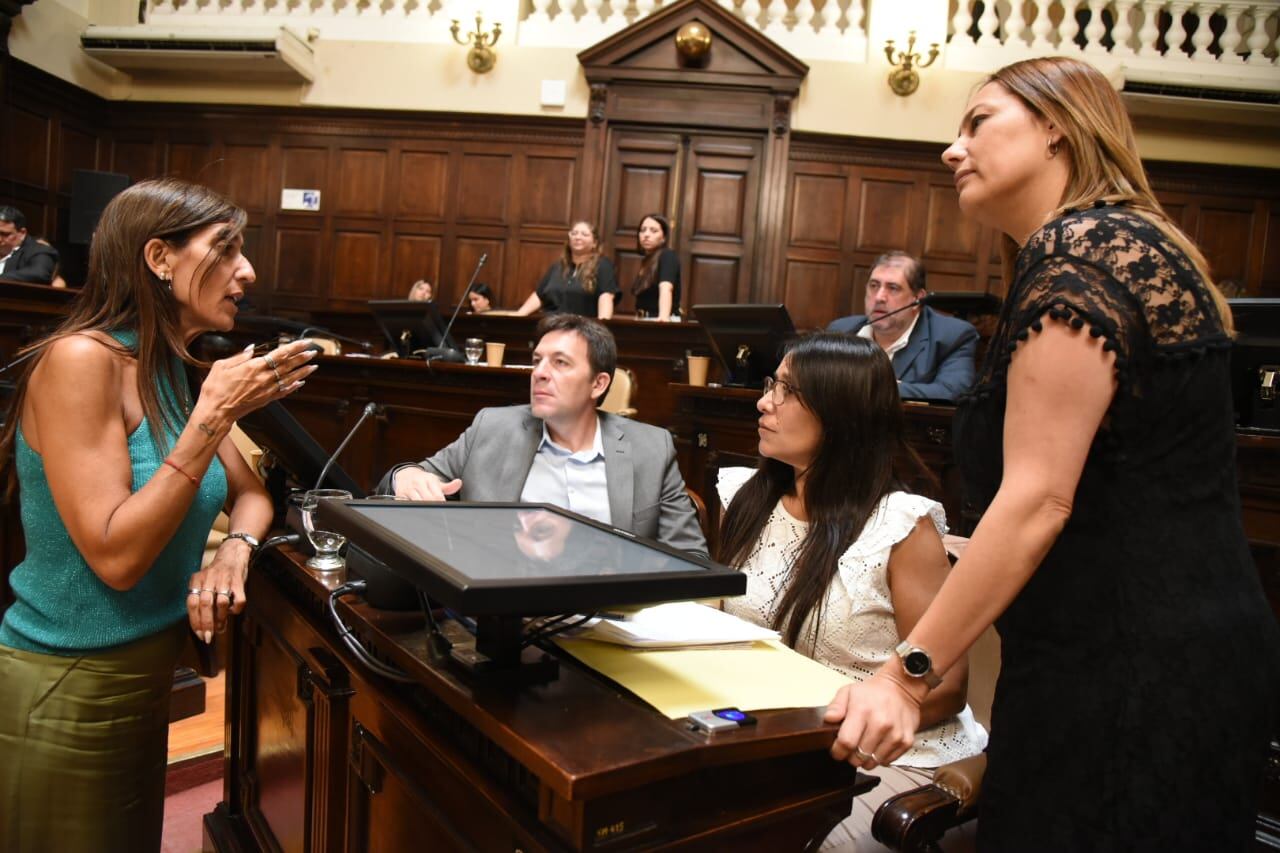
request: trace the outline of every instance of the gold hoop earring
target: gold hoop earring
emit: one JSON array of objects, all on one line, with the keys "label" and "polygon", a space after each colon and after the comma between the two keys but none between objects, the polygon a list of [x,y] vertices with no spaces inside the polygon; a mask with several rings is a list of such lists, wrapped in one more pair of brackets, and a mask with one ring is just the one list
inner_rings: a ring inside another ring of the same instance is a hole
[{"label": "gold hoop earring", "polygon": [[1059,142],[1054,140],[1050,140],[1047,145],[1047,148],[1049,159],[1055,158],[1058,152]]}]

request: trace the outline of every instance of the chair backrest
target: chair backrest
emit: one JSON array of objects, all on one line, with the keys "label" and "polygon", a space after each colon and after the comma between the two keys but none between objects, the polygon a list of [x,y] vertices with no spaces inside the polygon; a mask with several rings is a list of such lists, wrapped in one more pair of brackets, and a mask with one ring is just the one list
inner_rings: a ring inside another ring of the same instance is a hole
[{"label": "chair backrest", "polygon": [[619,366],[615,370],[613,380],[600,406],[601,410],[625,417],[634,417],[638,411],[631,405],[638,388],[635,376],[630,369]]}]

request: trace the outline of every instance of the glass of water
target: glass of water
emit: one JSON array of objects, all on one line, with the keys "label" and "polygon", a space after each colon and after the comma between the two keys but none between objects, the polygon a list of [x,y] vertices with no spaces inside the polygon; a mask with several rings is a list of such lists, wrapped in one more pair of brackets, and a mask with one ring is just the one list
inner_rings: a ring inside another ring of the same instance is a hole
[{"label": "glass of water", "polygon": [[465,342],[464,352],[467,364],[472,365],[477,365],[480,361],[485,349],[485,343],[482,339],[476,338],[468,338]]},{"label": "glass of water", "polygon": [[320,571],[335,571],[345,567],[345,562],[339,553],[346,542],[346,537],[338,533],[315,528],[316,512],[322,500],[351,500],[353,495],[348,491],[336,489],[313,489],[304,494],[300,505],[302,524],[308,538],[315,550],[315,555],[306,561],[307,567]]}]

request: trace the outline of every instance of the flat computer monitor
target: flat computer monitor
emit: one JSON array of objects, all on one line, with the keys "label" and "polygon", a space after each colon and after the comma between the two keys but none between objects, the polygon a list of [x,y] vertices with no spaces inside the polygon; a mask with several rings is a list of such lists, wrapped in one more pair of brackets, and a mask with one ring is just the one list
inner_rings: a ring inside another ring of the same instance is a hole
[{"label": "flat computer monitor", "polygon": [[397,300],[369,300],[368,305],[385,337],[399,355],[406,357],[423,352],[429,348],[440,347],[451,349],[458,349],[445,333],[447,324],[441,319],[435,301]]},{"label": "flat computer monitor", "polygon": [[710,304],[693,306],[693,318],[702,325],[716,354],[725,369],[726,385],[756,388],[762,387],[764,379],[776,371],[787,343],[796,337],[796,330],[784,304]]},{"label": "flat computer monitor", "polygon": [[[275,401],[239,419],[237,423],[245,433],[270,454],[293,482],[280,486],[307,489],[317,488],[317,479],[333,452],[322,447],[288,411],[282,401]],[[355,480],[335,463],[329,470],[321,487],[346,490],[356,497],[365,497],[365,492]],[[280,496],[273,494],[273,498],[281,500]]]},{"label": "flat computer monitor", "polygon": [[1241,429],[1268,434],[1280,434],[1280,298],[1243,298],[1229,300],[1236,332],[1231,355],[1231,381],[1236,424]]},{"label": "flat computer monitor", "polygon": [[323,501],[318,509],[317,526],[346,535],[350,542],[432,600],[477,622],[476,650],[499,668],[519,667],[524,617],[597,612],[616,607],[677,600],[744,595],[747,578],[737,571],[547,504],[380,501]]}]

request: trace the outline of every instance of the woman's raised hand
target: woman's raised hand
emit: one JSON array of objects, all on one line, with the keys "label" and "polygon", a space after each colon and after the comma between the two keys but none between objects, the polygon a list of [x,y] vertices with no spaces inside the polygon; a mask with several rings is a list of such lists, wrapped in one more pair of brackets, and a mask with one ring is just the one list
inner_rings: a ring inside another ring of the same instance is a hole
[{"label": "woman's raised hand", "polygon": [[287,396],[302,387],[306,378],[318,368],[308,362],[317,354],[309,340],[301,339],[280,346],[260,356],[253,356],[252,347],[227,358],[214,362],[202,386],[199,403],[211,404],[235,420],[271,402]]}]

